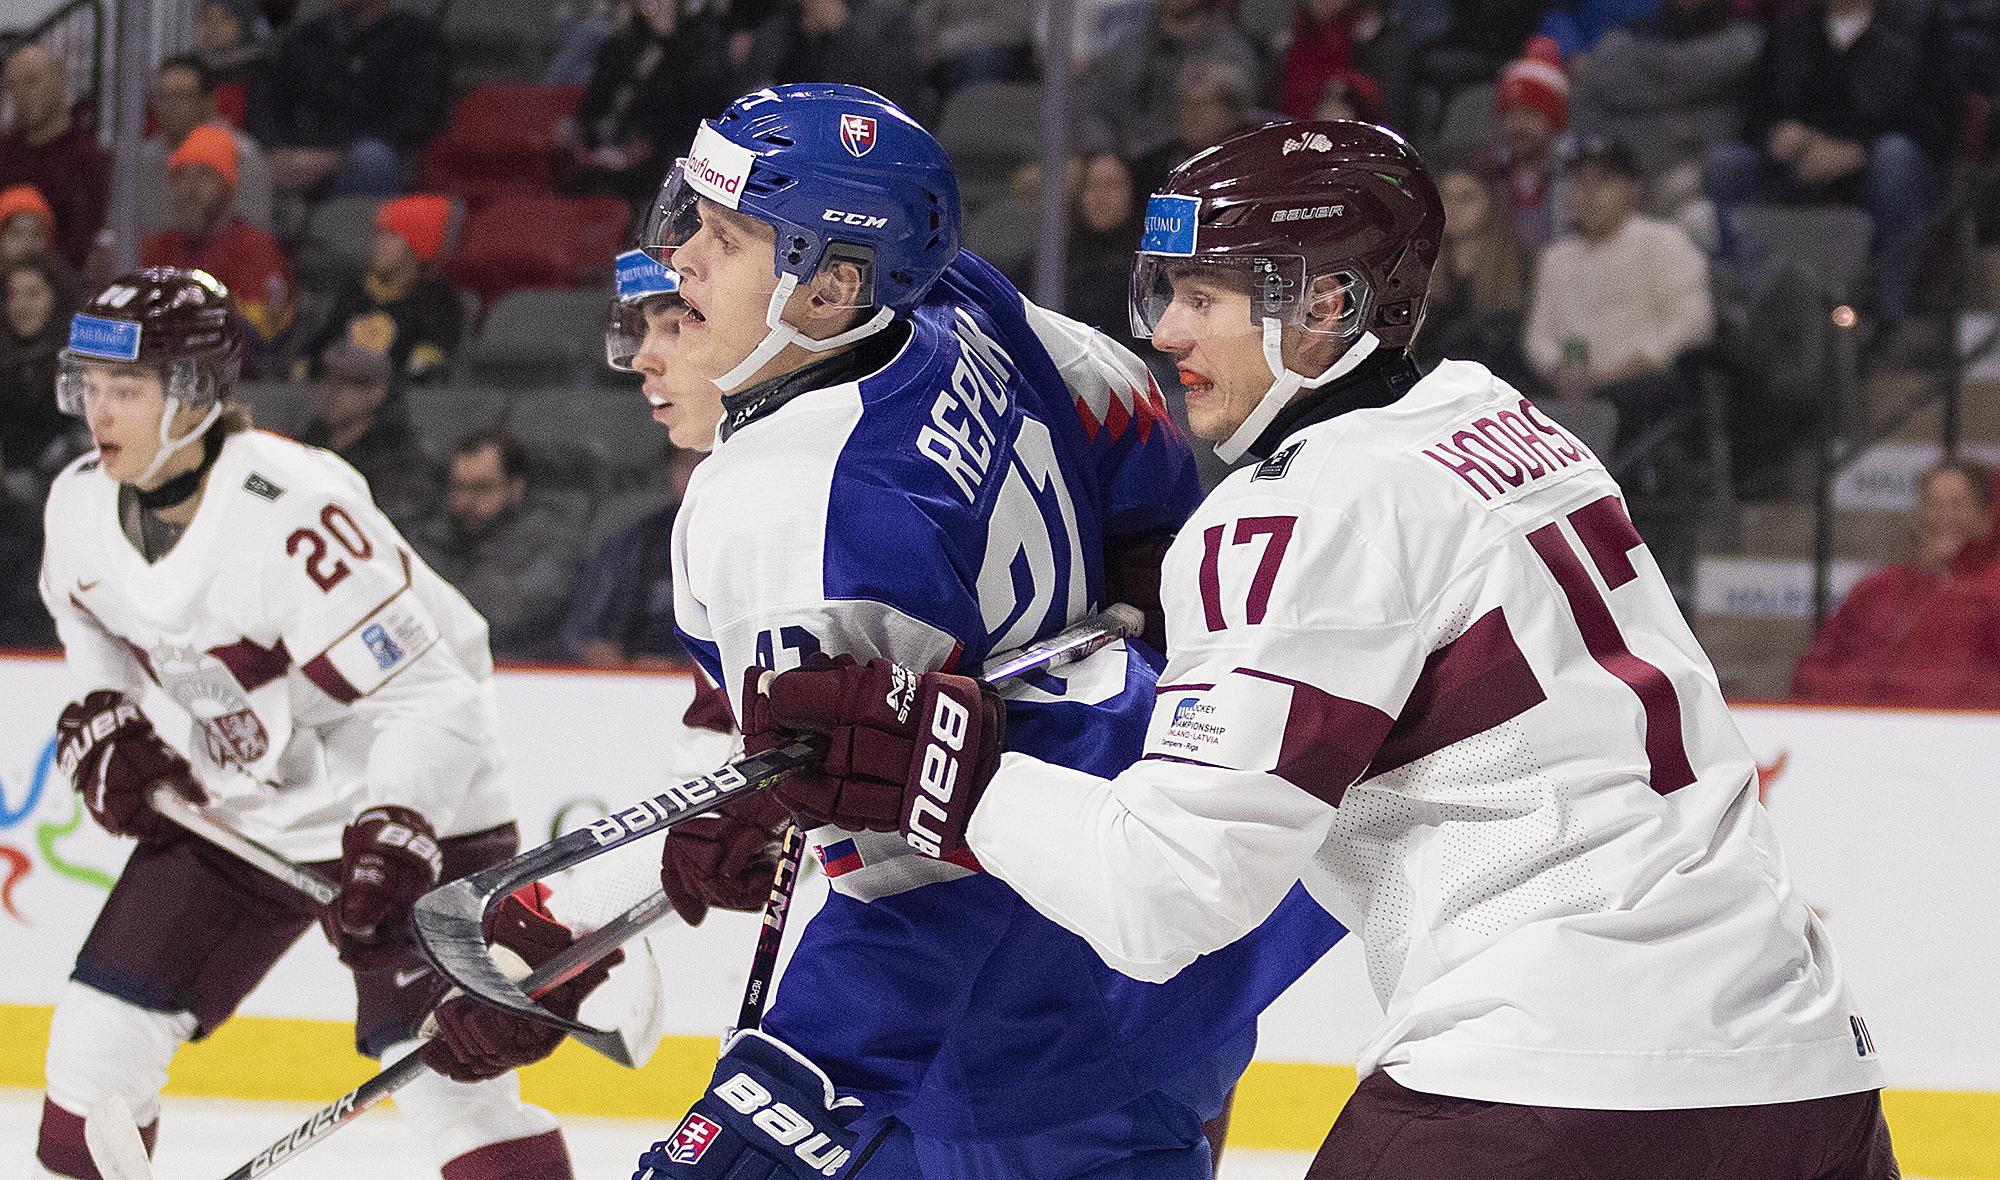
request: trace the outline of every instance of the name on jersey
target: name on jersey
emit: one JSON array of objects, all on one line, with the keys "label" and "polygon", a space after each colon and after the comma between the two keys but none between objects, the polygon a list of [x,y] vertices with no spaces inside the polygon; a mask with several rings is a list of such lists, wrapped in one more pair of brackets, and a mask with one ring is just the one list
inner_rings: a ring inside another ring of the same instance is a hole
[{"label": "name on jersey", "polygon": [[655,796],[591,823],[587,829],[601,847],[615,844],[629,835],[644,831],[664,821],[671,821],[706,809],[722,793],[744,785],[748,781],[739,770],[725,766],[718,771],[672,786]]},{"label": "name on jersey", "polygon": [[1589,459],[1589,453],[1573,437],[1541,415],[1529,400],[1523,398],[1516,409],[1479,417],[1423,448],[1422,453],[1460,478],[1483,500],[1493,500]]},{"label": "name on jersey", "polygon": [[1010,409],[1010,387],[1018,372],[1010,353],[982,330],[962,307],[953,330],[961,350],[946,387],[934,396],[929,423],[918,430],[916,448],[951,477],[968,504],[975,503],[997,453],[998,423]]}]

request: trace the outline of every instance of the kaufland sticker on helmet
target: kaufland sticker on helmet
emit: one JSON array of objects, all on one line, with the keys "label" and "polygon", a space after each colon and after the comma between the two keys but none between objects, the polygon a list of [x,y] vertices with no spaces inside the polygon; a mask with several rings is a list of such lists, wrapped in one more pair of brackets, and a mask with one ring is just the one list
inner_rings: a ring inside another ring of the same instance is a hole
[{"label": "kaufland sticker on helmet", "polygon": [[739,207],[743,187],[753,164],[754,156],[750,150],[730,141],[705,122],[698,131],[685,163],[685,177],[696,192],[733,210]]},{"label": "kaufland sticker on helmet", "polygon": [[132,321],[112,320],[79,313],[73,316],[68,342],[69,351],[77,355],[126,362],[137,361],[140,352],[141,324]]},{"label": "kaufland sticker on helmet", "polygon": [[1143,231],[1138,251],[1145,253],[1178,256],[1193,256],[1196,251],[1196,227],[1201,199],[1192,196],[1168,194],[1155,194],[1149,198],[1145,212]]},{"label": "kaufland sticker on helmet", "polygon": [[875,117],[849,113],[844,113],[840,120],[840,140],[846,151],[857,158],[867,155],[875,147],[879,122]]},{"label": "kaufland sticker on helmet", "polygon": [[641,249],[633,249],[620,254],[616,260],[616,297],[625,302],[660,294],[672,294],[680,289],[679,275]]}]

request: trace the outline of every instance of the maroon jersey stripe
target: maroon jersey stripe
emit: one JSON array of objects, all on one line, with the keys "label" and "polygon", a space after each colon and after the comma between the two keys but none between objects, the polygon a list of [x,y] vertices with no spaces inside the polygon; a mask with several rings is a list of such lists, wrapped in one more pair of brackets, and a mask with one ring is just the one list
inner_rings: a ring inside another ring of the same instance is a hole
[{"label": "maroon jersey stripe", "polygon": [[1394,770],[1509,721],[1547,698],[1518,645],[1500,606],[1477,619],[1464,633],[1429,655],[1404,707],[1364,776],[1371,777]]},{"label": "maroon jersey stripe", "polygon": [[223,664],[246,692],[254,690],[284,674],[291,667],[291,661],[282,639],[270,648],[265,648],[245,638],[234,643],[210,648],[207,652]]},{"label": "maroon jersey stripe", "polygon": [[343,704],[349,704],[360,698],[361,694],[335,667],[324,651],[306,663],[301,669],[304,675],[330,697]]},{"label": "maroon jersey stripe", "polygon": [[1274,774],[1334,807],[1338,805],[1347,788],[1357,780],[1380,748],[1394,721],[1387,714],[1367,704],[1333,695],[1305,682],[1255,669],[1236,667],[1237,674],[1288,685],[1293,691]]}]

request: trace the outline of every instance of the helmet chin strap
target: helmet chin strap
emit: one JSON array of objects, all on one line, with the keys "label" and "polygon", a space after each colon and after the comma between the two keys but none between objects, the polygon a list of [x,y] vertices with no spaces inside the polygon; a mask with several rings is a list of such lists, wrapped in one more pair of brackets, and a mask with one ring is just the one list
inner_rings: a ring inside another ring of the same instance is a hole
[{"label": "helmet chin strap", "polygon": [[1226,463],[1236,463],[1300,389],[1316,389],[1352,371],[1378,347],[1380,340],[1371,332],[1363,331],[1348,349],[1317,377],[1306,377],[1284,366],[1281,352],[1282,324],[1275,316],[1262,318],[1262,351],[1274,379],[1260,401],[1241,425],[1225,440],[1215,445],[1214,452]]},{"label": "helmet chin strap", "polygon": [[177,439],[171,435],[171,421],[182,405],[180,398],[167,397],[164,404],[158,432],[160,447],[152,461],[134,481],[134,486],[142,485],[154,477],[174,453],[202,437],[220,416],[223,407],[220,399],[214,403],[194,429]]},{"label": "helmet chin strap", "polygon": [[798,276],[788,273],[781,276],[767,306],[766,324],[769,330],[761,342],[733,369],[712,381],[723,393],[733,392],[791,343],[811,352],[822,353],[856,342],[881,331],[893,321],[895,312],[885,307],[863,323],[826,339],[816,339],[805,336],[782,319],[783,310],[799,281]]}]

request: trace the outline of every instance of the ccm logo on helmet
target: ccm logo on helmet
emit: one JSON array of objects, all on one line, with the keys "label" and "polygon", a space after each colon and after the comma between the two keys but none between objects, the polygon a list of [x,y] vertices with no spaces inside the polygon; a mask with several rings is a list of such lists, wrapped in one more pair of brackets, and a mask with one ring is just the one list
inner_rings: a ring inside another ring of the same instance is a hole
[{"label": "ccm logo on helmet", "polygon": [[790,1148],[795,1155],[823,1176],[834,1177],[848,1161],[851,1152],[815,1129],[811,1121],[784,1102],[774,1102],[769,1091],[745,1073],[738,1073],[713,1089],[715,1095],[741,1114],[752,1116],[751,1123],[781,1146]]},{"label": "ccm logo on helmet", "polygon": [[941,836],[934,821],[946,818],[942,805],[951,802],[956,784],[958,761],[952,754],[962,751],[969,726],[969,714],[961,704],[941,694],[936,700],[931,727],[931,738],[924,751],[918,785],[924,793],[913,800],[905,836],[906,842],[921,853],[934,857],[942,855]]},{"label": "ccm logo on helmet", "polygon": [[823,221],[866,228],[878,228],[887,227],[888,218],[843,211],[829,208],[824,211],[822,217]]}]

